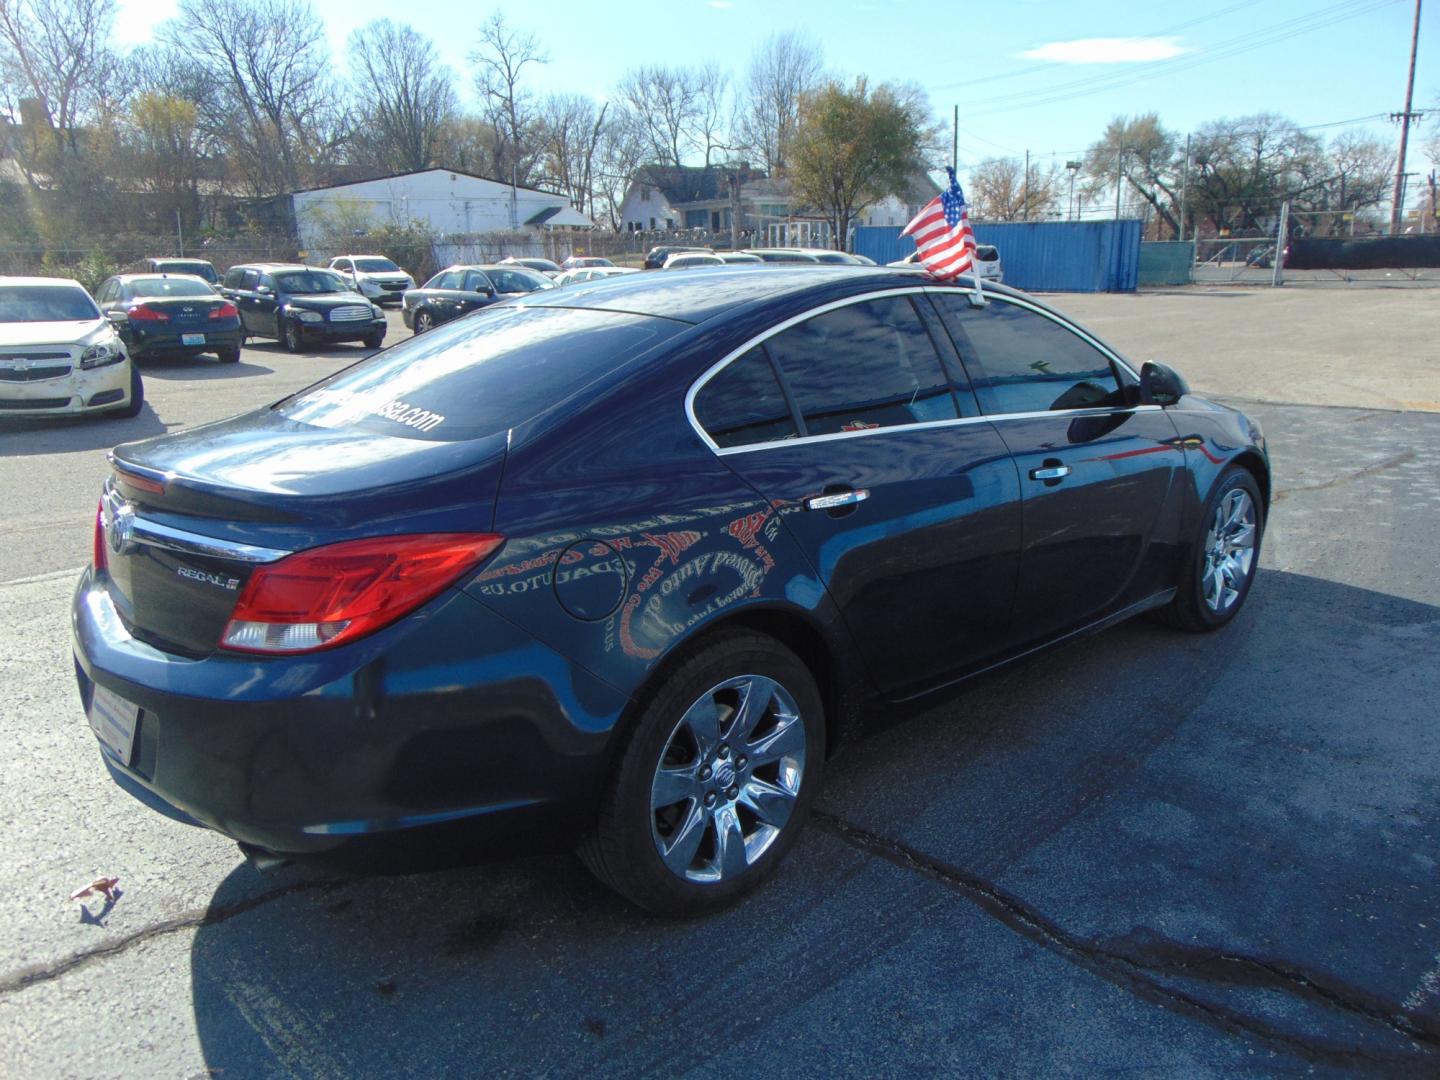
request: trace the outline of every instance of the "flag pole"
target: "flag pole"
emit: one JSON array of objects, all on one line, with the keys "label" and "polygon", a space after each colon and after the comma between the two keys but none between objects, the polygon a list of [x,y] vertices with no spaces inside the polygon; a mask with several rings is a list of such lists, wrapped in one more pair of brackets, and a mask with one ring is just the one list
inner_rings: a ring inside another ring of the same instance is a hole
[{"label": "flag pole", "polygon": [[[982,279],[978,266],[978,251],[972,246],[972,251],[970,269],[974,286],[970,301],[972,307],[985,307],[988,302],[984,296]],[[958,166],[958,140],[955,155],[956,162],[946,170],[952,184],[956,183],[956,170]]]}]

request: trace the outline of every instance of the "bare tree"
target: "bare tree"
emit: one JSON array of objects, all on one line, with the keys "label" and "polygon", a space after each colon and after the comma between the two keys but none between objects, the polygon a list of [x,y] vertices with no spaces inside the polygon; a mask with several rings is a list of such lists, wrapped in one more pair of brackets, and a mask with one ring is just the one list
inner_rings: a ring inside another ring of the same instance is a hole
[{"label": "bare tree", "polygon": [[257,194],[271,194],[294,189],[306,173],[313,173],[346,134],[329,80],[330,58],[322,24],[306,0],[180,0],[178,16],[160,28],[159,39],[174,49],[188,53],[225,88],[230,123],[222,134],[230,155]]},{"label": "bare tree", "polygon": [[1148,113],[1131,118],[1122,116],[1112,119],[1101,138],[1089,148],[1085,156],[1086,191],[1093,199],[1118,182],[1126,199],[1138,195],[1166,225],[1171,236],[1178,238],[1180,190],[1184,165],[1182,139],[1162,126],[1156,113]]},{"label": "bare tree", "polygon": [[737,119],[737,133],[741,141],[771,176],[785,168],[798,123],[801,97],[818,83],[823,66],[823,54],[819,43],[808,35],[792,31],[773,34],[753,53],[746,72]]},{"label": "bare tree", "polygon": [[0,82],[17,111],[20,98],[36,100],[57,144],[73,152],[79,149],[81,125],[94,121],[108,101],[107,89],[120,61],[109,45],[117,9],[113,0],[0,0]]},{"label": "bare tree", "polygon": [[484,106],[485,117],[495,130],[495,150],[491,169],[496,177],[518,183],[527,183],[538,156],[535,134],[537,112],[533,97],[521,84],[527,66],[544,64],[549,60],[534,36],[511,29],[500,12],[495,12],[482,26],[478,46],[469,58],[476,65],[475,84]]},{"label": "bare tree", "polygon": [[565,193],[577,209],[594,214],[594,180],[597,152],[605,126],[609,103],[597,107],[593,100],[582,95],[558,94],[546,98],[540,109],[540,127],[543,143],[543,182]]},{"label": "bare tree", "polygon": [[440,131],[457,111],[452,72],[439,59],[433,43],[410,27],[380,18],[361,28],[351,35],[348,46],[356,97],[367,102],[366,121],[355,130],[355,147],[382,169],[399,172],[423,169],[433,164]]},{"label": "bare tree", "polygon": [[592,218],[597,212],[603,214],[613,230],[619,230],[622,224],[620,210],[630,184],[641,170],[641,165],[647,155],[648,143],[641,131],[641,126],[623,105],[612,105],[599,133],[592,184],[594,199]]},{"label": "bare tree", "polygon": [[1193,139],[1194,166],[1190,178],[1190,202],[1198,220],[1207,219],[1216,232],[1227,229],[1236,235],[1268,232],[1277,218],[1281,201],[1312,197],[1326,185],[1328,169],[1320,139],[1297,128],[1291,121],[1273,114],[1261,114],[1235,119],[1225,118],[1203,124]]},{"label": "bare tree", "polygon": [[1059,168],[1053,163],[1047,167],[1031,164],[1028,182],[1022,161],[1011,158],[990,158],[981,162],[969,172],[969,192],[977,220],[1000,222],[1028,220],[1043,220],[1050,217],[1056,205],[1060,187]]},{"label": "bare tree", "polygon": [[714,63],[698,68],[671,67],[648,65],[626,71],[617,89],[617,95],[633,117],[651,160],[657,164],[681,167],[698,155],[706,169],[713,165],[719,152],[731,149],[726,133],[725,101],[729,77]]}]

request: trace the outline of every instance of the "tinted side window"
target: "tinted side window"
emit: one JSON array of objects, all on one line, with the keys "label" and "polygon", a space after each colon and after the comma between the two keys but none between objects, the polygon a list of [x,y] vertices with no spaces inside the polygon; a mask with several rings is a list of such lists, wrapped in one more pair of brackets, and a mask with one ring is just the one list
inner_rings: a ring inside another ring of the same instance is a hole
[{"label": "tinted side window", "polygon": [[475,292],[483,286],[488,287],[490,283],[484,274],[474,270],[464,273],[463,285],[457,284],[449,287],[456,288],[462,288],[466,291]]},{"label": "tinted side window", "polygon": [[697,420],[719,448],[770,442],[793,437],[798,434],[790,411],[763,347],[758,346],[749,350],[718,373],[696,395],[694,407]]},{"label": "tinted side window", "polygon": [[244,270],[240,268],[232,268],[227,273],[224,279],[223,284],[226,288],[235,289],[240,287],[244,276]]},{"label": "tinted side window", "polygon": [[259,272],[254,270],[247,270],[244,273],[240,287],[245,290],[254,290],[261,280],[261,276]]},{"label": "tinted side window", "polygon": [[808,436],[958,418],[955,401],[931,339],[908,297],[891,297],[852,304],[821,314],[766,340],[766,347],[779,366],[801,411]]},{"label": "tinted side window", "polygon": [[964,297],[947,294],[935,298],[962,354],[983,412],[992,414],[1038,412],[1060,409],[1124,406],[1126,402],[1108,357],[1073,332],[1053,320],[1002,300],[993,300],[984,308],[972,308]]}]

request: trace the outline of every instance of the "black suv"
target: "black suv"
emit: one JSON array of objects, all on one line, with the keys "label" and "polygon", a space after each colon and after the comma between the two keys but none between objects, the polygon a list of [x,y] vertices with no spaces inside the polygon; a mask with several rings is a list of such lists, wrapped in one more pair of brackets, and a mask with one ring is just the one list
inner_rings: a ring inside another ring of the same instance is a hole
[{"label": "black suv", "polygon": [[251,335],[277,338],[289,352],[300,352],[308,342],[362,341],[368,348],[380,349],[388,326],[383,311],[348,286],[338,275],[329,270],[297,264],[258,263],[232,266],[221,284],[221,294],[233,301],[239,310],[244,330]]},{"label": "black suv", "polygon": [[219,276],[213,264],[209,260],[177,257],[152,257],[143,260],[136,272],[150,274],[186,274],[200,277],[212,286],[218,287]]}]

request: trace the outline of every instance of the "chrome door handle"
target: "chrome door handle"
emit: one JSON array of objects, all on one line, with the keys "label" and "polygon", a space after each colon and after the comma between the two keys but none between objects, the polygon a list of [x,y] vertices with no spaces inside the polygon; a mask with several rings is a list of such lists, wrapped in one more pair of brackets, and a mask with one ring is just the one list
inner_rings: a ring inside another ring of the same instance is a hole
[{"label": "chrome door handle", "polygon": [[1029,474],[1032,479],[1044,481],[1049,480],[1059,480],[1070,474],[1071,467],[1064,465],[1032,469]]},{"label": "chrome door handle", "polygon": [[870,494],[868,488],[824,495],[807,497],[802,501],[806,510],[828,510],[856,504],[869,498]]}]

